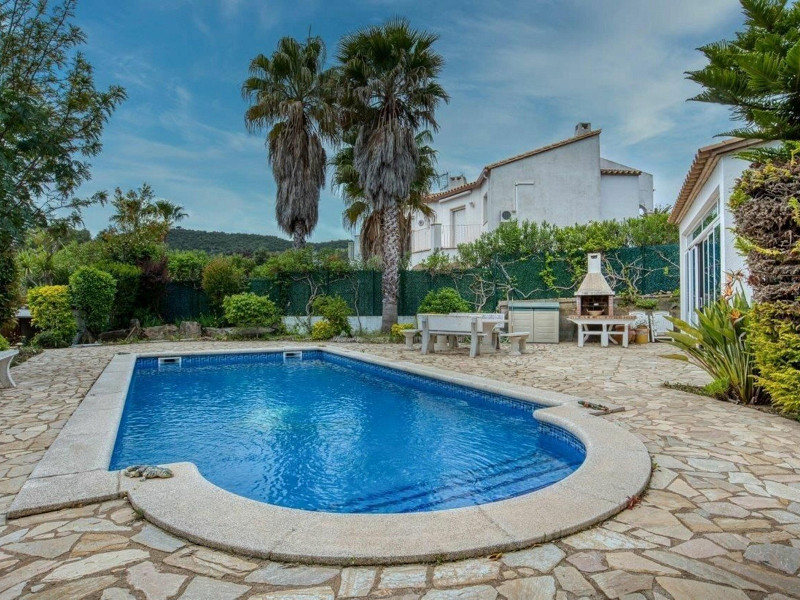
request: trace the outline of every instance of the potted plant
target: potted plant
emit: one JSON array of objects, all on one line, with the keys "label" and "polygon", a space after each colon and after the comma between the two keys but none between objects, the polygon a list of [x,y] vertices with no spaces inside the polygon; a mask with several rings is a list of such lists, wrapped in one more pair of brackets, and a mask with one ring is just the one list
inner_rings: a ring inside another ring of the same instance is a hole
[{"label": "potted plant", "polygon": [[631,329],[635,331],[635,342],[638,344],[645,344],[649,342],[649,322],[647,318],[639,317],[632,323]]}]

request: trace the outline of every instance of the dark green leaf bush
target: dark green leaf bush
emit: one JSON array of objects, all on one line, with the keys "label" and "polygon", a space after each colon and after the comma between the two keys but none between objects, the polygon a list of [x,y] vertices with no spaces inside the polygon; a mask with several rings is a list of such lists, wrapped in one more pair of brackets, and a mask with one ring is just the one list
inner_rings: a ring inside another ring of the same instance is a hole
[{"label": "dark green leaf bush", "polygon": [[100,269],[110,274],[116,281],[116,291],[113,304],[111,323],[111,328],[126,328],[133,317],[139,295],[142,271],[139,267],[122,263],[110,262],[102,262],[95,265]]},{"label": "dark green leaf bush", "polygon": [[352,335],[352,331],[348,318],[352,313],[346,301],[341,297],[337,295],[331,296],[324,295],[316,297],[312,304],[313,314],[322,317],[329,322],[335,331],[334,336],[343,333],[348,336]]},{"label": "dark green leaf bush", "polygon": [[279,329],[282,322],[280,313],[276,306],[269,298],[251,293],[242,293],[225,297],[223,303],[225,320],[230,324],[236,327],[263,327]]},{"label": "dark green leaf bush", "polygon": [[203,271],[202,287],[208,296],[213,307],[218,310],[222,307],[224,298],[242,292],[246,283],[246,278],[244,270],[237,266],[230,257],[221,256],[213,259],[207,264]]},{"label": "dark green leaf bush", "polygon": [[168,254],[168,263],[169,273],[171,281],[190,286],[198,289],[202,288],[203,272],[210,260],[209,256],[206,252],[194,250],[186,251],[173,251]]},{"label": "dark green leaf bush", "polygon": [[70,345],[77,331],[77,324],[71,308],[70,295],[68,286],[42,286],[29,290],[27,296],[27,302],[31,312],[33,325],[41,331],[34,339],[33,344],[42,347],[64,347]]},{"label": "dark green leaf bush", "polygon": [[560,227],[545,223],[511,221],[483,234],[475,242],[459,245],[457,262],[463,267],[483,267],[491,265],[497,259],[521,258],[530,256],[552,254],[566,257],[584,266],[586,252],[602,252],[625,247],[641,247],[655,245],[672,244],[678,241],[677,225],[668,223],[669,214],[664,211],[657,211],[645,216],[627,219],[621,222],[612,220]]},{"label": "dark green leaf bush", "polygon": [[106,329],[109,323],[112,312],[117,284],[115,279],[108,273],[92,267],[81,267],[70,276],[69,287],[72,301],[85,323],[87,329],[94,337]]},{"label": "dark green leaf bush", "polygon": [[418,309],[417,313],[430,313],[447,314],[453,312],[468,312],[473,309],[468,302],[462,298],[457,290],[453,288],[445,287],[437,290],[433,290],[428,293],[423,300]]},{"label": "dark green leaf bush", "polygon": [[16,312],[20,302],[19,279],[19,273],[13,253],[10,249],[0,249],[0,328],[10,323],[15,319]]}]

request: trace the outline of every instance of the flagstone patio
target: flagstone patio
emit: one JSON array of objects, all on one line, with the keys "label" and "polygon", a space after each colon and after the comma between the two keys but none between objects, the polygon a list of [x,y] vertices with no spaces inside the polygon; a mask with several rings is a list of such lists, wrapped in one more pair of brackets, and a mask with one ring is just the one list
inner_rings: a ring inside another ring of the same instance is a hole
[{"label": "flagstone patio", "polygon": [[[800,424],[783,418],[661,387],[663,380],[703,384],[708,378],[692,366],[658,357],[669,349],[661,344],[620,348],[535,345],[526,356],[488,355],[469,360],[464,350],[425,356],[402,350],[402,345],[348,344],[349,349],[571,394],[596,401],[626,405],[627,411],[604,417],[640,436],[652,454],[656,471],[641,504],[592,529],[528,550],[452,563],[375,568],[284,565],[203,548],[174,537],[143,521],[123,499],[3,522],[0,528],[0,600],[20,598],[184,599],[317,600],[339,598],[388,598],[409,600],[627,598],[772,599],[800,597]],[[190,342],[97,347],[48,351],[11,370],[19,388],[0,391],[0,513],[4,513],[39,459],[115,352],[145,350],[196,350],[208,348],[273,346],[279,344]]]}]

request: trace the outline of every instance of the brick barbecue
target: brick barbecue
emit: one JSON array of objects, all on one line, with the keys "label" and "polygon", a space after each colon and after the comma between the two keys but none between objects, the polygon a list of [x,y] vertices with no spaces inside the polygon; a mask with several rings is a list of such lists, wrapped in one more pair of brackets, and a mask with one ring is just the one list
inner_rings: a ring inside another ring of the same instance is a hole
[{"label": "brick barbecue", "polygon": [[578,316],[591,317],[614,316],[614,304],[613,300],[615,293],[601,273],[601,261],[602,255],[598,253],[589,253],[588,258],[588,272],[575,294],[577,307],[576,312]]}]

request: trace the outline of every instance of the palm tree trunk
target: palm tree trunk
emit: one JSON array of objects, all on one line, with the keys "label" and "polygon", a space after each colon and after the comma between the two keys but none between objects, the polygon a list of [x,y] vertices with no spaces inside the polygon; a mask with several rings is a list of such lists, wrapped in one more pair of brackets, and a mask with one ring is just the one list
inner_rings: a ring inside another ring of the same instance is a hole
[{"label": "palm tree trunk", "polygon": [[382,210],[383,230],[383,265],[382,288],[382,321],[381,332],[386,333],[391,333],[391,326],[397,322],[398,312],[399,256],[399,230],[398,212],[395,206]]},{"label": "palm tree trunk", "polygon": [[296,225],[292,232],[293,236],[293,245],[294,249],[298,249],[303,248],[306,244],[305,237],[305,233],[304,229],[302,225]]}]

